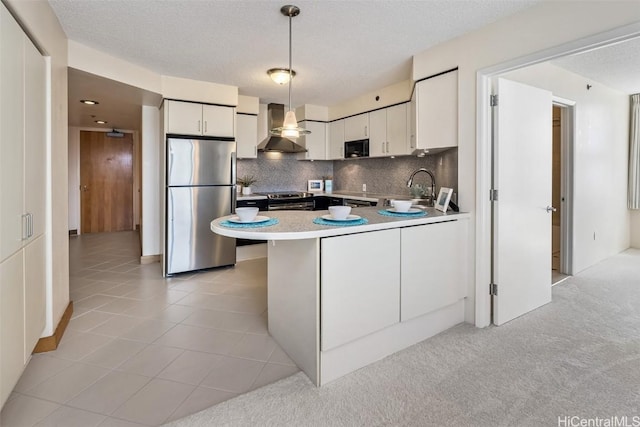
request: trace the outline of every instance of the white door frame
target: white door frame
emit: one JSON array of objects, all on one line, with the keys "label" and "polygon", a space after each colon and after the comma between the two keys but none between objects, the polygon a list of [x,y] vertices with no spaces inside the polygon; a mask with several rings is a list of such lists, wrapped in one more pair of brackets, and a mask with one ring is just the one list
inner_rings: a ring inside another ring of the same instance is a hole
[{"label": "white door frame", "polygon": [[489,98],[491,91],[491,84],[490,79],[500,74],[558,58],[563,56],[580,53],[632,39],[640,36],[640,23],[635,23],[554,47],[478,70],[476,74],[476,109],[477,113],[476,124],[476,248],[475,278],[476,288],[475,323],[477,327],[485,327],[491,323],[491,297],[489,293],[489,285],[491,277],[491,205],[489,194],[491,188],[492,166],[491,139],[491,112]]}]

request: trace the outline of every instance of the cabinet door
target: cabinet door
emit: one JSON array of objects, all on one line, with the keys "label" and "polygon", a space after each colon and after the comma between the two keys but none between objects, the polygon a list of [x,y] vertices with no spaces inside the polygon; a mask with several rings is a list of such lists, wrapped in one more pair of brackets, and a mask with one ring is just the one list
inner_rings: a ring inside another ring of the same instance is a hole
[{"label": "cabinet door", "polygon": [[344,159],[344,120],[337,120],[329,124],[329,138],[330,152],[328,158],[329,160],[340,159]]},{"label": "cabinet door", "polygon": [[310,121],[301,121],[302,126],[312,132],[310,134],[301,136],[298,142],[307,149],[307,152],[301,153],[298,158],[306,160],[327,160],[327,154],[326,123]]},{"label": "cabinet door", "polygon": [[387,134],[387,109],[381,109],[369,113],[370,130],[369,145],[369,149],[370,157],[375,157],[386,156],[388,143]]},{"label": "cabinet door", "polygon": [[24,164],[24,75],[23,71],[24,45],[25,36],[16,22],[2,4],[0,10],[0,261],[14,253],[22,247],[24,202],[23,190]]},{"label": "cabinet door", "polygon": [[424,149],[454,147],[458,145],[458,72],[454,71],[424,80],[416,84],[416,149]]},{"label": "cabinet door", "polygon": [[466,251],[466,220],[460,220],[413,227],[403,228],[401,232],[401,260],[401,320],[405,321],[447,306],[456,302],[465,296],[465,272],[467,268]]},{"label": "cabinet door", "polygon": [[202,105],[197,103],[174,101],[171,100],[166,102],[168,120],[167,125],[167,133],[189,135],[202,135],[203,124],[202,121]]},{"label": "cabinet door", "polygon": [[41,336],[45,326],[46,305],[45,272],[45,236],[41,235],[24,247],[24,261],[25,265],[24,282],[25,332],[24,347],[25,363]]},{"label": "cabinet door", "polygon": [[325,351],[354,340],[399,322],[400,316],[400,229],[380,231],[321,239],[321,350]]},{"label": "cabinet door", "polygon": [[236,114],[236,132],[237,154],[237,158],[256,158],[257,156],[258,133],[257,120],[257,116],[244,114]]},{"label": "cabinet door", "polygon": [[24,343],[24,298],[23,275],[23,252],[21,250],[0,264],[0,407],[5,402],[22,373],[25,364]]},{"label": "cabinet door", "polygon": [[46,167],[46,98],[45,61],[36,48],[29,40],[25,40],[25,121],[24,172],[25,176],[24,211],[31,215],[31,241],[43,233],[45,228],[45,213],[46,179],[45,175]]},{"label": "cabinet door", "polygon": [[203,129],[203,135],[222,137],[234,137],[235,122],[234,121],[236,116],[234,107],[229,107],[210,105],[202,105]]},{"label": "cabinet door", "polygon": [[408,145],[407,130],[407,104],[400,104],[386,109],[386,155],[397,155],[406,154]]},{"label": "cabinet door", "polygon": [[364,113],[351,117],[345,118],[345,128],[344,135],[345,141],[349,141],[365,139],[369,138],[369,113]]}]

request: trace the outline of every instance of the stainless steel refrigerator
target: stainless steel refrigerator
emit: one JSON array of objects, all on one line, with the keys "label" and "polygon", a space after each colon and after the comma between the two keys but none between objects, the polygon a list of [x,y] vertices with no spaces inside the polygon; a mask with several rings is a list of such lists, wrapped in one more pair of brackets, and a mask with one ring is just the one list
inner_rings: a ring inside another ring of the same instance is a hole
[{"label": "stainless steel refrigerator", "polygon": [[210,230],[210,222],[218,217],[230,214],[234,211],[236,195],[236,144],[234,140],[215,138],[198,138],[171,136],[167,138],[166,173],[166,224],[165,275],[171,275],[177,273],[221,266],[236,264],[236,248],[235,239],[217,235]]}]

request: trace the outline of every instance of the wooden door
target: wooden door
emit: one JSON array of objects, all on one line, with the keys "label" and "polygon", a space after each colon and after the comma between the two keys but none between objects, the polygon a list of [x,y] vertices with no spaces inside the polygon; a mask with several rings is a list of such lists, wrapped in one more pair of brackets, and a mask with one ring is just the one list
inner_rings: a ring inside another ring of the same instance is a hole
[{"label": "wooden door", "polygon": [[552,96],[551,92],[500,78],[497,86],[498,104],[494,111],[495,128],[494,155],[494,185],[499,194],[494,204],[494,281],[497,285],[497,293],[493,296],[494,324],[500,325],[541,306],[551,302],[551,215],[552,187],[551,183],[552,161]]},{"label": "wooden door", "polygon": [[126,134],[120,138],[107,136],[105,132],[80,131],[81,217],[81,233],[107,232],[129,230],[133,230],[133,180],[132,157],[132,134]]}]

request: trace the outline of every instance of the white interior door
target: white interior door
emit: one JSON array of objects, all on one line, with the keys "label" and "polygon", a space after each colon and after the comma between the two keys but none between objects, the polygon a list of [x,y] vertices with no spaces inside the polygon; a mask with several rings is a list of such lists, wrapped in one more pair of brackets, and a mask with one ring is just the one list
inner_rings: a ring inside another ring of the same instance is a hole
[{"label": "white interior door", "polygon": [[552,96],[551,92],[503,79],[497,79],[498,106],[494,108],[494,188],[498,190],[498,200],[494,204],[494,261],[493,280],[497,287],[497,295],[493,296],[493,320],[495,325],[500,325],[541,306],[551,301],[551,213],[548,208],[551,204],[552,190]]}]

